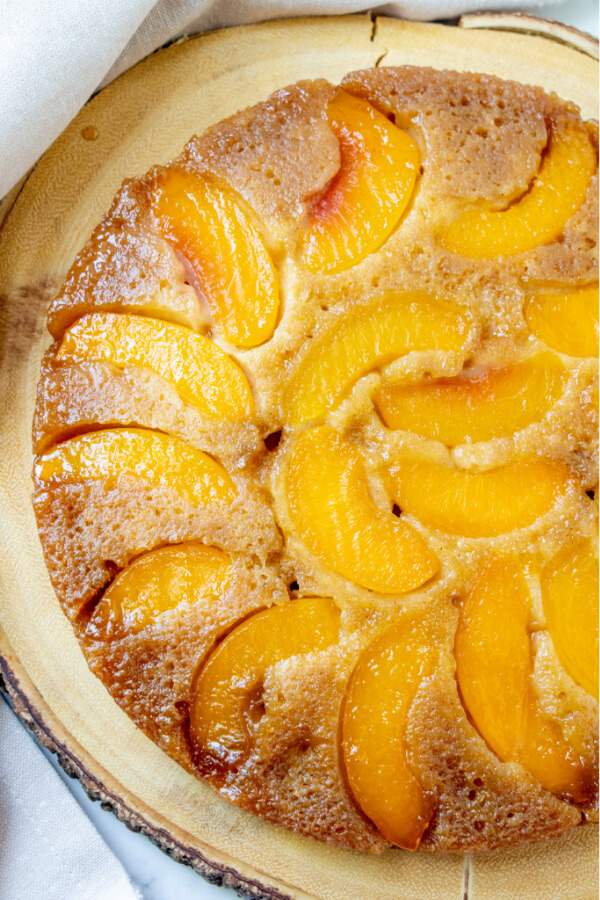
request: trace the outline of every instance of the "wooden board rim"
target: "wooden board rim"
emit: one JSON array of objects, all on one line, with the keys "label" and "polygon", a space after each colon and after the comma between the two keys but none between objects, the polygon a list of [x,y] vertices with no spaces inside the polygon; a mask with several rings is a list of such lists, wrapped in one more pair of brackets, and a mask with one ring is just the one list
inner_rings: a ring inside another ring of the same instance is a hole
[{"label": "wooden board rim", "polygon": [[110,812],[131,831],[144,834],[162,851],[178,862],[191,867],[212,885],[234,888],[239,895],[250,900],[296,900],[291,895],[282,891],[274,884],[268,885],[254,878],[243,876],[233,867],[204,855],[197,847],[176,838],[155,821],[150,811],[139,808],[131,795],[125,800],[126,791],[120,784],[117,793],[108,787],[110,775],[104,770],[94,773],[90,764],[85,761],[86,753],[67,732],[59,739],[57,732],[63,726],[49,711],[39,693],[8,646],[4,632],[0,630],[0,689],[8,695],[14,712],[45,749],[54,754],[61,767],[70,778],[77,779],[90,799],[101,804],[102,808]]},{"label": "wooden board rim", "polygon": [[[120,785],[113,791],[109,786],[109,775],[102,780],[98,764],[94,775],[94,766],[85,764],[85,752],[61,725],[38,692],[8,642],[5,634],[0,631],[0,664],[8,692],[12,698],[17,712],[45,745],[58,755],[60,762],[68,773],[77,776],[92,799],[99,799],[133,830],[141,830],[171,856],[192,866],[211,882],[232,886],[248,897],[287,898],[297,899],[310,896],[295,888],[293,894],[284,893],[285,886],[277,882],[248,876],[224,863],[222,864],[211,854],[205,856],[198,848],[168,834],[150,810],[140,810],[135,798]],[[57,738],[61,728],[64,732],[64,739]],[[16,189],[14,201],[21,190]],[[202,36],[189,39],[202,40]]]},{"label": "wooden board rim", "polygon": [[550,19],[546,19],[521,12],[503,13],[480,12],[461,15],[457,26],[468,29],[485,29],[505,31],[523,34],[529,34],[566,45],[598,61],[599,57],[599,39],[588,33],[569,25]]},{"label": "wooden board rim", "polygon": [[[551,19],[547,19],[527,13],[515,12],[511,13],[477,12],[464,14],[458,18],[457,27],[467,29],[482,29],[506,31],[540,37],[549,40],[554,40],[582,53],[597,61],[599,60],[599,39],[573,26]],[[32,171],[33,166],[13,187],[4,197],[0,198],[0,229]],[[180,37],[176,42],[183,42],[198,37],[203,37],[201,33]],[[374,29],[378,20],[385,17],[369,13]],[[166,48],[169,43],[157,48],[154,53]],[[136,65],[144,61],[140,60]]]}]

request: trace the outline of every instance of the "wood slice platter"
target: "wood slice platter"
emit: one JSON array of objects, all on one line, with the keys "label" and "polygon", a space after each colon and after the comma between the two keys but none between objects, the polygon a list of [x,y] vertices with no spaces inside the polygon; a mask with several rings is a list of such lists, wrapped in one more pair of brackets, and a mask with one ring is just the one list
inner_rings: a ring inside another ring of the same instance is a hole
[{"label": "wood slice platter", "polygon": [[89,669],[51,587],[42,556],[30,500],[32,455],[30,433],[40,359],[50,340],[45,331],[45,309],[77,253],[123,180],[177,155],[190,136],[289,83],[305,78],[324,77],[336,83],[348,71],[370,66],[412,64],[488,73],[539,85],[579,104],[584,118],[596,117],[598,68],[590,43],[555,25],[550,36],[534,36],[536,20],[521,21],[515,34],[513,17],[465,17],[464,28],[355,16],[281,21],[223,31],[179,42],[140,63],[92,99],[42,158],[17,194],[0,231],[0,588],[0,666],[17,711],[46,746],[58,753],[66,770],[80,778],[91,796],[102,800],[128,825],[145,833],[172,856],[191,865],[211,881],[233,885],[248,897],[338,900],[487,900],[492,898],[589,900],[597,895],[597,829],[590,825],[554,842],[474,858],[389,851],[382,856],[336,849],[290,834],[228,804],[162,753],[124,714]]}]

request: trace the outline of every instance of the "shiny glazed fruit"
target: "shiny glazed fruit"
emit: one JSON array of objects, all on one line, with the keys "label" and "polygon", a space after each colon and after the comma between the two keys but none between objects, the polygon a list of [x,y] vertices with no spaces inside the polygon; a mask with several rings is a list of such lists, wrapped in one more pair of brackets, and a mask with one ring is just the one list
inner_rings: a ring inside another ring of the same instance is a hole
[{"label": "shiny glazed fruit", "polygon": [[401,510],[413,516],[422,523],[440,531],[472,538],[489,537],[528,527],[550,510],[564,492],[570,479],[567,470],[555,463],[538,459],[517,462],[483,472],[467,471],[431,462],[422,462],[406,459],[399,462],[390,469],[393,496]]},{"label": "shiny glazed fruit", "polygon": [[[328,844],[321,857],[368,850],[366,879],[376,894],[396,866],[409,878],[423,866],[388,848],[451,854],[443,886],[466,874],[456,854],[489,853],[564,836],[563,846],[588,845],[597,802],[597,662],[597,573],[593,569],[592,518],[597,511],[594,424],[598,422],[596,260],[597,127],[582,122],[575,106],[534,86],[466,73],[386,66],[347,75],[340,88],[321,79],[288,86],[193,137],[177,158],[126,181],[71,268],[51,307],[33,425],[35,465],[33,509],[49,578],[90,669],[130,721],[166,755],[176,801],[212,790],[217,831],[222,810],[234,823],[233,840],[286,828],[293,849],[309,838]],[[22,277],[37,268],[17,252],[6,288],[17,291],[14,348],[25,348],[28,328],[40,351],[39,315],[56,282]],[[82,228],[101,200],[89,184],[80,199]],[[73,254],[78,228],[71,228],[51,275]],[[31,189],[14,228],[31,220]],[[473,871],[479,890],[494,859]],[[185,129],[182,109],[171,120]]]},{"label": "shiny glazed fruit", "polygon": [[253,347],[266,341],[274,331],[279,304],[278,276],[263,238],[242,207],[241,201],[233,190],[203,175],[193,175],[169,168],[158,177],[151,198],[152,208],[164,235],[190,264],[195,274],[198,289],[206,298],[219,329],[230,342],[241,347]]},{"label": "shiny glazed fruit", "polygon": [[231,579],[231,559],[219,549],[191,542],[183,544],[163,547],[140,556],[119,574],[103,595],[101,604],[110,607],[110,619],[123,625],[128,632],[136,633],[154,622],[165,612],[176,609],[180,604],[203,600],[217,600],[228,587]]},{"label": "shiny glazed fruit", "polygon": [[547,345],[557,351],[573,357],[598,357],[599,321],[598,309],[599,299],[598,283],[569,290],[565,292],[549,292],[536,295],[528,299],[524,308],[524,317],[531,332]]},{"label": "shiny glazed fruit", "polygon": [[434,640],[421,623],[401,624],[375,642],[361,657],[349,684],[344,707],[342,737],[343,756],[350,789],[357,803],[390,842],[411,851],[417,848],[434,809],[433,799],[425,794],[408,763],[405,737],[406,723],[412,702],[422,680],[432,673],[435,663]]},{"label": "shiny glazed fruit", "polygon": [[99,311],[136,314],[164,320],[197,330],[202,324],[198,298],[194,290],[181,281],[181,267],[174,259],[170,247],[158,246],[162,243],[157,236],[140,234],[121,224],[119,215],[114,222],[109,214],[109,221],[102,221],[73,263],[63,285],[49,306],[47,325],[52,336],[58,341],[66,329],[82,316]]},{"label": "shiny glazed fruit", "polygon": [[264,681],[270,667],[285,659],[323,650],[338,641],[340,611],[333,601],[326,598],[308,597],[295,600],[282,606],[274,606],[255,614],[234,628],[211,654],[194,679],[190,715],[190,737],[200,765],[210,767],[211,761],[224,766],[235,766],[249,754],[252,748],[254,732],[264,712],[263,695]]},{"label": "shiny glazed fruit", "polygon": [[389,512],[380,509],[371,498],[364,465],[360,453],[349,443],[341,438],[333,428],[322,427],[302,434],[295,443],[287,466],[286,483],[290,514],[298,534],[307,546],[319,559],[336,572],[369,589],[385,593],[401,593],[418,587],[439,571],[439,563],[435,555],[415,529]]},{"label": "shiny glazed fruit", "polygon": [[569,374],[559,357],[549,353],[541,353],[534,357],[506,368],[489,369],[471,378],[468,372],[462,377],[417,384],[384,384],[375,395],[376,406],[388,428],[409,431],[453,447],[464,442],[488,441],[513,434],[542,419],[563,393]]},{"label": "shiny glazed fruit", "polygon": [[447,249],[463,256],[478,259],[510,256],[530,250],[554,240],[561,234],[569,220],[584,202],[589,182],[596,168],[596,154],[586,127],[581,123],[565,118],[560,124],[551,126],[548,146],[539,171],[527,192],[519,199],[504,209],[493,210],[480,207],[466,210],[448,228],[444,240]]},{"label": "shiny glazed fruit", "polygon": [[171,488],[195,505],[204,506],[214,503],[231,503],[237,492],[227,472],[210,457],[179,439],[148,430],[134,428],[92,432],[66,441],[38,458],[33,472],[39,481],[71,484],[93,479],[114,482],[123,474]]},{"label": "shiny glazed fruit", "polygon": [[598,632],[599,598],[598,558],[593,541],[589,540],[579,544],[574,548],[568,548],[560,552],[543,570],[541,578],[543,605],[548,630],[561,663],[572,678],[597,700],[598,696]]},{"label": "shiny glazed fruit", "polygon": [[492,560],[480,573],[472,590],[463,602],[455,642],[458,682],[463,701],[478,731],[501,760],[518,762],[550,791],[579,800],[587,798],[591,780],[576,752],[566,741],[557,723],[547,718],[540,712],[531,678],[533,665],[529,632],[529,593],[521,566],[512,559]]},{"label": "shiny glazed fruit", "polygon": [[284,403],[288,421],[293,425],[317,419],[338,404],[348,389],[363,375],[413,351],[444,351],[450,353],[460,353],[464,348],[473,332],[473,316],[466,307],[420,292],[400,293],[390,292],[375,302],[354,309],[317,338],[289,382]]},{"label": "shiny glazed fruit", "polygon": [[135,365],[150,369],[172,384],[183,401],[197,408],[208,419],[230,421],[246,418],[253,413],[254,405],[249,384],[241,369],[212,341],[183,327],[138,316],[101,313],[83,317],[70,327],[64,336],[56,356],[59,361],[104,361],[120,367]]},{"label": "shiny glazed fruit", "polygon": [[311,272],[336,273],[352,267],[379,248],[399,222],[412,197],[421,161],[418,147],[409,135],[395,126],[369,103],[340,90],[329,104],[327,113],[331,127],[339,142],[340,156],[340,169],[324,194],[309,208],[309,224],[301,243],[304,262]]}]

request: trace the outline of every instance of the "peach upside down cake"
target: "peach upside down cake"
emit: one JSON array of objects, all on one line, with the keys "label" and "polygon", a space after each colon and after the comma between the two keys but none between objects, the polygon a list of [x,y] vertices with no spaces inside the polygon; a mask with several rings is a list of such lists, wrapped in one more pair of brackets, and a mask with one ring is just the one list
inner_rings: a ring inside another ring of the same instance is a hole
[{"label": "peach upside down cake", "polygon": [[596,526],[597,330],[597,130],[571,105],[536,88],[482,76],[405,67],[350,73],[339,88],[322,81],[298,83],[194,137],[176,160],[126,182],[75,261],[48,313],[53,345],[44,357],[34,422],[34,506],[49,575],[90,666],[120,706],[159,747],[233,803],[292,831],[350,848],[480,851],[558,835],[594,818],[597,805],[598,593]]}]

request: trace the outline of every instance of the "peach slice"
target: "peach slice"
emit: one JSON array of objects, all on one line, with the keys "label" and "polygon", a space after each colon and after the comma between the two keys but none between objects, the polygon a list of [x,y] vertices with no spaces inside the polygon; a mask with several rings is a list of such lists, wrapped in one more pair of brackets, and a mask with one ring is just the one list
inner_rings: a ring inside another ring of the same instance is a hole
[{"label": "peach slice", "polygon": [[571,118],[565,118],[550,127],[549,142],[539,171],[527,192],[519,199],[504,209],[496,210],[480,207],[468,209],[450,224],[444,238],[444,244],[448,250],[466,257],[477,259],[516,255],[553,241],[562,233],[568,221],[577,211],[585,199],[589,182],[597,166],[596,152],[585,125]]},{"label": "peach slice", "polygon": [[352,267],[379,248],[397,225],[406,210],[414,191],[421,160],[418,146],[408,134],[395,126],[369,103],[340,90],[330,102],[327,112],[329,123],[339,142],[340,156],[340,169],[326,191],[309,209],[309,224],[301,243],[304,261],[309,271],[335,273]]},{"label": "peach slice", "polygon": [[561,663],[574,680],[598,700],[598,631],[599,597],[598,560],[593,541],[589,540],[562,551],[544,568],[541,578],[543,605],[548,630]]},{"label": "peach slice", "polygon": [[473,588],[462,604],[455,644],[458,683],[463,701],[478,731],[501,760],[518,762],[546,788],[555,793],[580,801],[588,796],[590,779],[579,757],[565,739],[557,723],[546,717],[539,710],[531,677],[533,666],[530,637],[528,630],[530,597],[522,567],[513,559],[493,559],[480,573]]},{"label": "peach slice", "polygon": [[72,438],[37,458],[33,473],[39,482],[76,483],[89,479],[113,482],[122,474],[142,479],[156,485],[165,485],[185,497],[194,505],[203,506],[216,503],[231,503],[237,494],[234,484],[225,469],[204,453],[195,449],[180,439],[144,429],[124,428],[97,431]]},{"label": "peach slice", "polygon": [[564,391],[569,374],[560,358],[550,353],[540,353],[534,357],[506,368],[489,369],[473,377],[468,372],[456,378],[418,384],[384,384],[375,395],[375,403],[385,423],[389,428],[410,431],[453,447],[466,441],[487,441],[513,434],[542,419]]},{"label": "peach slice", "polygon": [[181,326],[139,316],[100,313],[85,316],[67,330],[55,357],[60,361],[104,361],[120,367],[135,365],[151,369],[173,385],[184,402],[196,407],[208,419],[233,421],[245,418],[252,414],[254,407],[251,389],[243,372],[214,342]]},{"label": "peach slice", "polygon": [[548,346],[564,354],[575,357],[598,357],[599,325],[599,294],[598,283],[575,288],[565,292],[536,294],[527,300],[524,309],[524,317],[531,332]]},{"label": "peach slice", "polygon": [[278,275],[263,238],[243,208],[241,200],[231,188],[216,182],[208,176],[167,169],[157,176],[151,197],[152,210],[159,222],[162,233],[191,265],[197,281],[197,287],[206,298],[218,327],[229,341],[240,347],[253,347],[266,341],[274,332],[279,304]]},{"label": "peach slice", "polygon": [[354,382],[364,374],[412,351],[442,351],[457,353],[464,348],[473,331],[473,317],[468,308],[421,292],[400,293],[389,292],[377,301],[352,310],[344,319],[322,333],[312,346],[289,382],[284,401],[288,421],[293,425],[317,418],[336,405]]},{"label": "peach slice", "polygon": [[416,850],[433,812],[432,798],[425,793],[409,766],[405,736],[406,723],[412,702],[422,681],[433,672],[435,661],[434,642],[421,623],[404,623],[377,640],[361,657],[349,683],[345,701],[342,729],[342,748],[347,778],[352,793],[359,806],[390,842],[406,849]]},{"label": "peach slice", "polygon": [[288,658],[323,650],[337,642],[339,637],[340,610],[330,598],[308,597],[292,601],[282,606],[274,606],[253,615],[235,627],[210,655],[195,677],[193,682],[190,715],[190,735],[200,768],[211,768],[215,763],[235,768],[252,750],[254,730],[264,711],[262,696],[265,675],[270,667]]},{"label": "peach slice", "polygon": [[286,475],[288,500],[291,517],[299,535],[310,550],[331,569],[365,588],[385,593],[402,593],[418,587],[439,571],[439,563],[435,555],[415,529],[389,512],[379,509],[371,498],[364,465],[358,450],[340,437],[332,427],[322,427],[302,434],[296,442],[289,460]]},{"label": "peach slice", "polygon": [[82,316],[94,312],[123,312],[148,316],[173,322],[198,331],[204,320],[197,293],[183,281],[184,270],[168,243],[149,227],[148,214],[140,200],[137,186],[132,182],[126,182],[114,201],[112,209],[99,224],[73,263],[61,288],[49,307],[47,320],[48,330],[57,341],[66,329]]},{"label": "peach slice", "polygon": [[473,538],[489,537],[528,527],[551,509],[559,496],[564,494],[569,480],[569,472],[559,464],[541,459],[522,460],[484,472],[467,471],[432,462],[404,459],[390,469],[393,496],[400,509],[432,528],[452,534]]},{"label": "peach slice", "polygon": [[157,620],[164,612],[173,610],[183,603],[191,603],[198,600],[217,600],[229,586],[231,578],[231,559],[218,548],[204,546],[194,541],[184,544],[167,546],[149,552],[136,559],[119,574],[105,592],[100,603],[109,607],[111,620],[122,624],[129,633],[136,633]]}]

